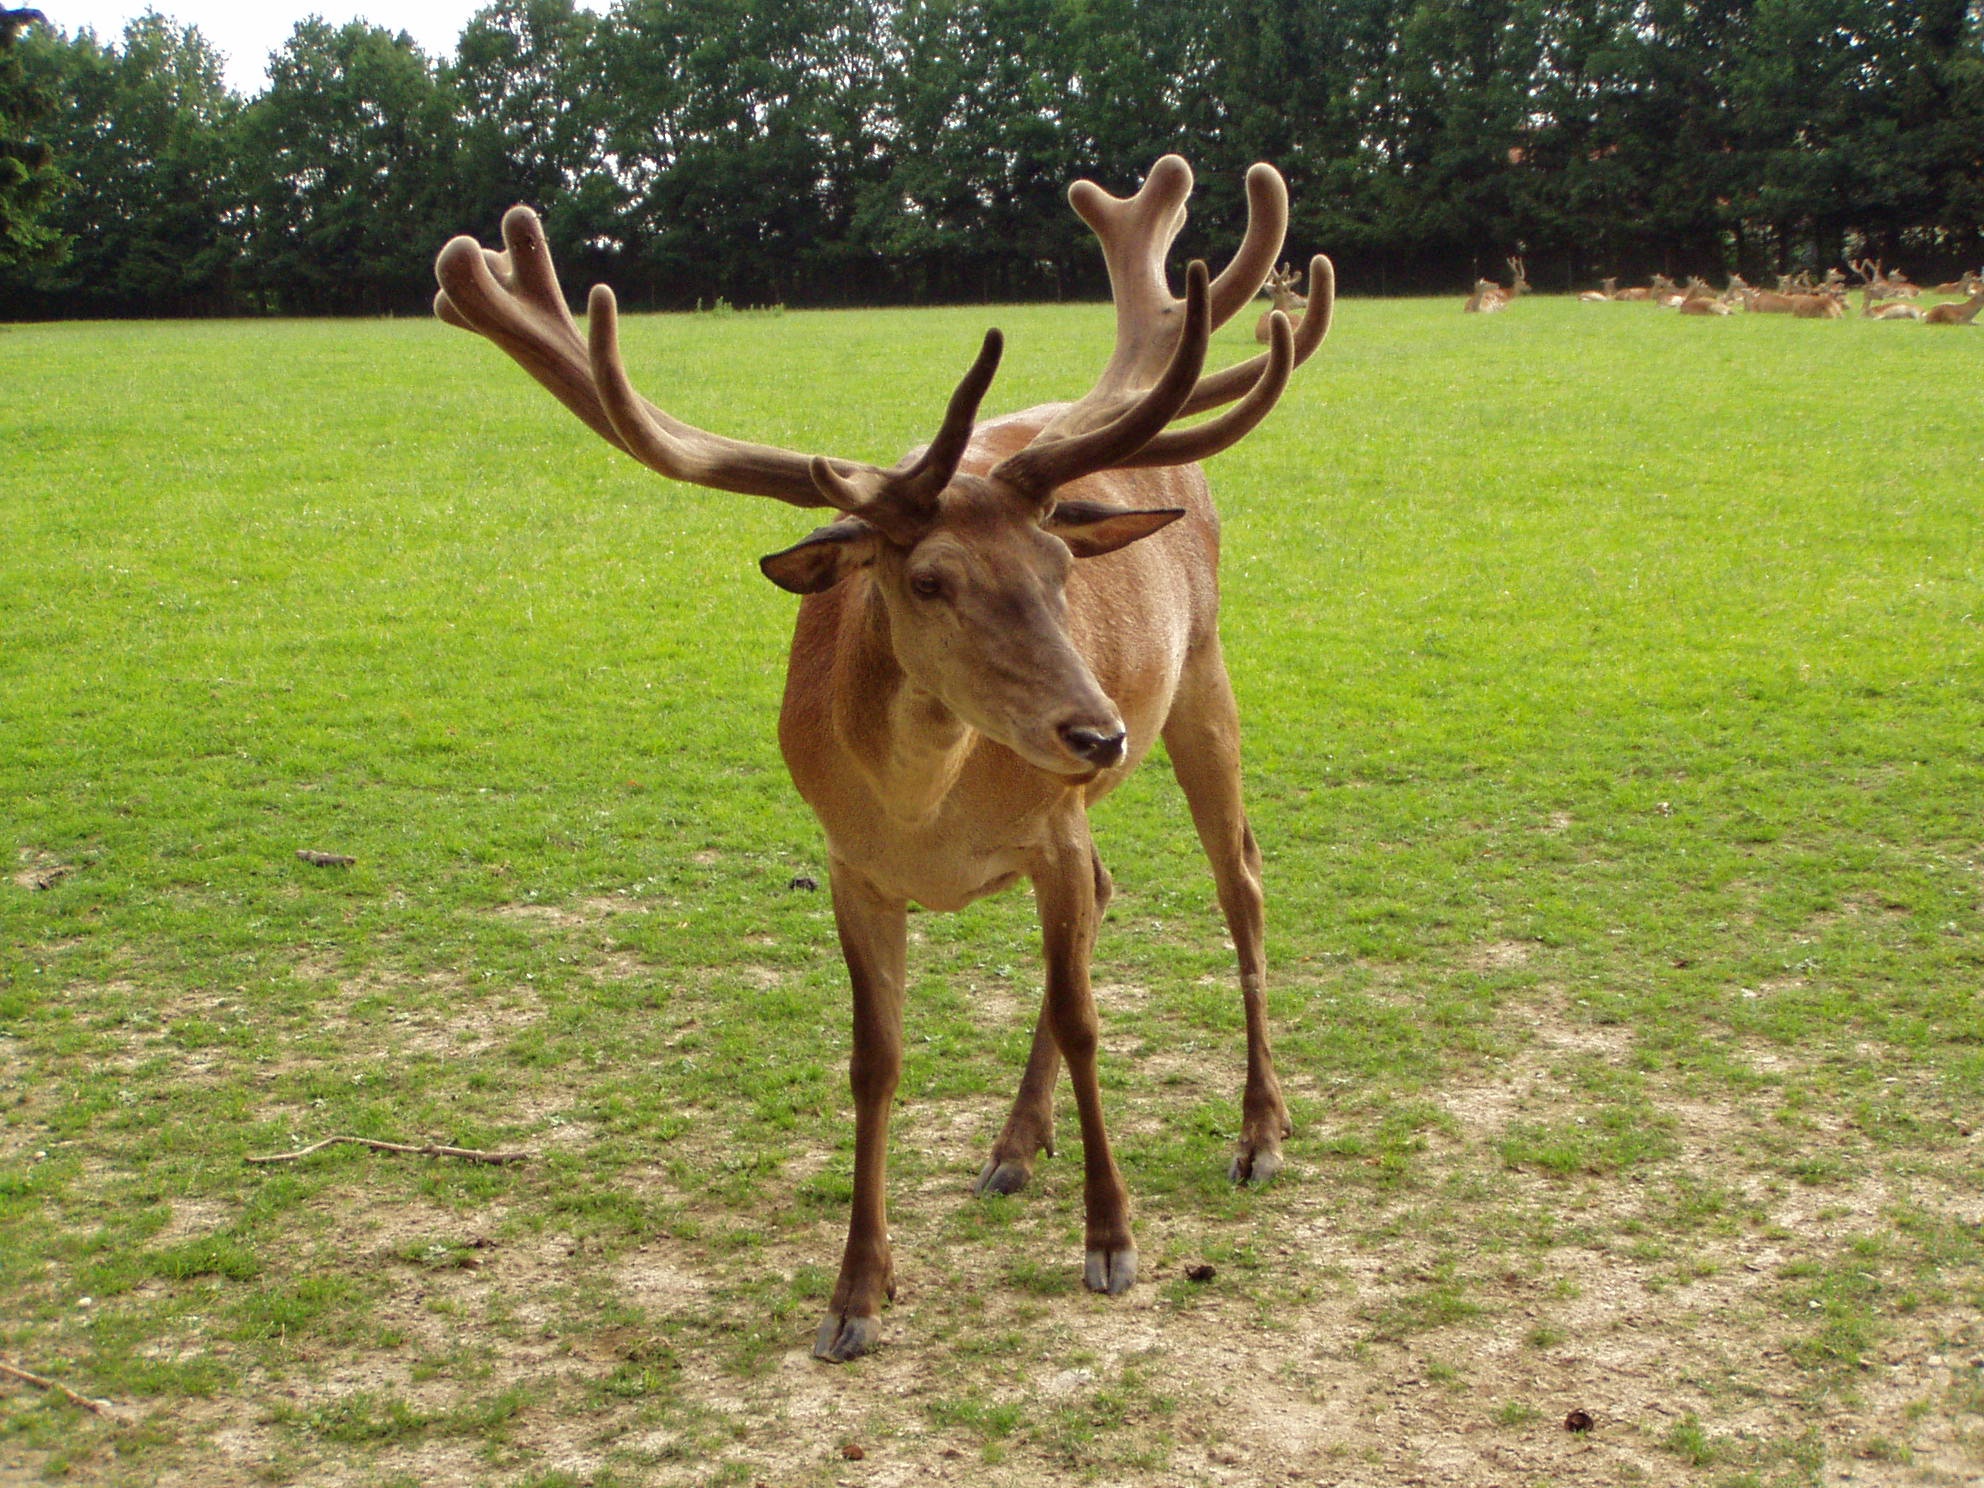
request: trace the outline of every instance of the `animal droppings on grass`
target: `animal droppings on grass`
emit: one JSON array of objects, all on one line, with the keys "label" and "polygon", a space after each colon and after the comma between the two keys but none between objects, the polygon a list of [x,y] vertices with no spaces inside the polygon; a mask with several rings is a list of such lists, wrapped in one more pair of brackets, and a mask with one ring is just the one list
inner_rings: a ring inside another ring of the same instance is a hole
[{"label": "animal droppings on grass", "polygon": [[12,876],[14,883],[22,888],[34,891],[48,890],[79,871],[75,865],[61,861],[49,854],[30,849],[22,849],[18,854],[19,861],[27,866]]}]

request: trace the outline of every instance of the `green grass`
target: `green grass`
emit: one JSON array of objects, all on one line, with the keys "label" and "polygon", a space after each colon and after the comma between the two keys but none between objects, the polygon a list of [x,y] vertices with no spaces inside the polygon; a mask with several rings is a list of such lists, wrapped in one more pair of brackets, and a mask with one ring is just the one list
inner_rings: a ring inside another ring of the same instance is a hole
[{"label": "green grass", "polygon": [[[841,973],[818,839],[779,762],[772,731],[793,603],[754,571],[812,521],[781,505],[670,486],[609,451],[489,347],[425,321],[0,327],[0,597],[0,1356],[124,1407],[114,1421],[24,1388],[0,1387],[0,1465],[81,1482],[832,1482],[852,1440],[877,1464],[978,1463],[1021,1480],[1191,1481],[1211,1463],[1406,1474],[1416,1452],[1493,1441],[1500,1475],[1583,1480],[1557,1421],[1586,1403],[1609,1471],[1654,1459],[1672,1482],[1805,1482],[1855,1453],[1962,1476],[1984,1462],[1979,1191],[1984,1062],[1978,801],[1984,798],[1984,336],[1898,325],[1680,321],[1651,309],[1533,299],[1485,320],[1443,303],[1355,302],[1269,423],[1210,470],[1225,518],[1225,638],[1243,714],[1250,809],[1268,861],[1272,1015],[1298,1133],[1277,1187],[1234,1194],[1222,1177],[1238,1118],[1240,1011],[1212,893],[1176,788],[1156,760],[1096,816],[1118,895],[1097,953],[1108,1103],[1138,1213],[1147,1282],[1128,1305],[1081,1292],[1079,1147],[1071,1110],[1030,1194],[981,1204],[965,1196],[1023,1061],[1038,972],[1028,896],[914,920],[910,1038],[891,1179],[900,1296],[880,1355],[835,1372],[804,1360],[836,1264],[851,1167]],[[1106,311],[1043,308],[633,319],[627,355],[647,393],[688,421],[791,447],[884,461],[926,437],[987,322],[1009,335],[991,412],[1075,393],[1107,355]],[[521,1168],[454,1165],[339,1148],[275,1169],[242,1160],[337,1133],[532,1151]],[[297,848],[351,854],[351,869],[308,867]],[[1509,1347],[1545,1381],[1504,1383]]]}]

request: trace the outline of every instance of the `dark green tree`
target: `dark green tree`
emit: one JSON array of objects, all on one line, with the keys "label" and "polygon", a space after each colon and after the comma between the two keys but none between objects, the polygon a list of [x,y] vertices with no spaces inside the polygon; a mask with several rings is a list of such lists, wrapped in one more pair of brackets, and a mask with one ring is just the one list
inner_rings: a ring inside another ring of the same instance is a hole
[{"label": "dark green tree", "polygon": [[240,105],[223,83],[219,57],[194,28],[180,28],[151,11],[128,24],[120,47],[104,47],[90,31],[52,40],[39,54],[62,101],[46,133],[68,188],[47,218],[51,226],[74,240],[67,262],[38,272],[33,281],[50,311],[61,314],[178,315],[227,310],[239,246],[231,183],[232,137]]},{"label": "dark green tree", "polygon": [[246,107],[240,138],[247,245],[243,283],[263,308],[290,313],[418,311],[432,299],[432,258],[439,244],[464,224],[457,175],[460,133],[453,99],[411,37],[354,21],[336,29],[315,17],[301,22],[273,59],[269,90]]},{"label": "dark green tree", "polygon": [[1768,226],[1782,257],[1827,265],[1844,254],[1867,252],[1892,263],[1914,246],[1938,249],[1938,236],[1976,239],[1975,186],[1984,152],[1984,118],[1978,111],[1979,40],[1969,0],[1756,0],[1753,36],[1732,85],[1733,102],[1752,149],[1742,206],[1749,215]]},{"label": "dark green tree", "polygon": [[606,144],[631,195],[622,231],[657,302],[678,305],[718,295],[740,305],[858,297],[873,290],[876,268],[852,232],[864,184],[876,171],[875,108],[881,62],[878,40],[881,12],[873,0],[623,0],[603,48],[602,73],[609,100]]},{"label": "dark green tree", "polygon": [[36,137],[38,128],[54,111],[53,91],[29,73],[20,54],[20,39],[28,27],[46,21],[38,10],[0,8],[0,272],[59,261],[68,247],[65,237],[42,221],[64,184],[46,142]]},{"label": "dark green tree", "polygon": [[503,210],[519,202],[539,208],[557,260],[579,274],[603,268],[602,247],[611,247],[628,195],[605,164],[606,107],[600,75],[600,18],[566,0],[498,0],[473,16],[459,39],[456,60],[445,72],[459,112],[462,149],[454,168],[456,197],[462,207],[461,230],[492,237]]}]

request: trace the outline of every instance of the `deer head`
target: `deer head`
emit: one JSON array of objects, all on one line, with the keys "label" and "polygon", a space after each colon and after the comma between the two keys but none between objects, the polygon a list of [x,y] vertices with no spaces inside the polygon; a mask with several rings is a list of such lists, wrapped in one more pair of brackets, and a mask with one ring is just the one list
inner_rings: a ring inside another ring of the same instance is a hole
[{"label": "deer head", "polygon": [[[1083,779],[1123,758],[1124,723],[1077,653],[1067,630],[1067,587],[1072,566],[1153,536],[1183,514],[1177,506],[1125,506],[1111,472],[1193,464],[1250,433],[1278,400],[1293,368],[1320,345],[1332,314],[1333,269],[1320,254],[1311,264],[1312,299],[1298,330],[1274,311],[1270,350],[1233,368],[1203,376],[1209,334],[1255,296],[1271,270],[1287,224],[1287,192],[1278,172],[1259,164],[1248,172],[1249,222],[1238,252],[1217,279],[1194,262],[1181,300],[1167,287],[1163,257],[1183,223],[1192,174],[1182,158],[1163,157],[1135,196],[1119,200],[1086,181],[1071,187],[1070,202],[1101,240],[1117,305],[1116,351],[1095,386],[1016,449],[1003,449],[996,423],[973,449],[977,410],[997,371],[1004,340],[994,329],[953,394],[933,441],[889,468],[732,440],[682,423],[636,393],[621,357],[615,296],[605,285],[592,289],[584,337],[566,309],[538,218],[522,206],[505,215],[501,253],[457,237],[438,256],[438,316],[492,340],[607,442],[672,479],[841,513],[838,519],[760,563],[768,579],[795,594],[818,594],[860,577],[881,604],[895,660],[912,691],[1046,771]],[[1169,428],[1177,418],[1230,403],[1220,415],[1186,429]]]},{"label": "deer head", "polygon": [[1298,276],[1292,268],[1285,264],[1269,273],[1262,290],[1269,296],[1274,308],[1290,314],[1306,307],[1306,300],[1297,290]]}]

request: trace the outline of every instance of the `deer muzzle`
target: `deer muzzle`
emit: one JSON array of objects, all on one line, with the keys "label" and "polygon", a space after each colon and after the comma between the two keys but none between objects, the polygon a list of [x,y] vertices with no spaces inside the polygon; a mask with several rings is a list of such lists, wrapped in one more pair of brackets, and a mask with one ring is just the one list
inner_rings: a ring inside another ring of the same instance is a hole
[{"label": "deer muzzle", "polygon": [[1061,741],[1070,752],[1086,763],[1100,769],[1109,768],[1121,762],[1127,751],[1127,732],[1120,724],[1109,727],[1096,727],[1084,724],[1064,723],[1057,731]]}]

